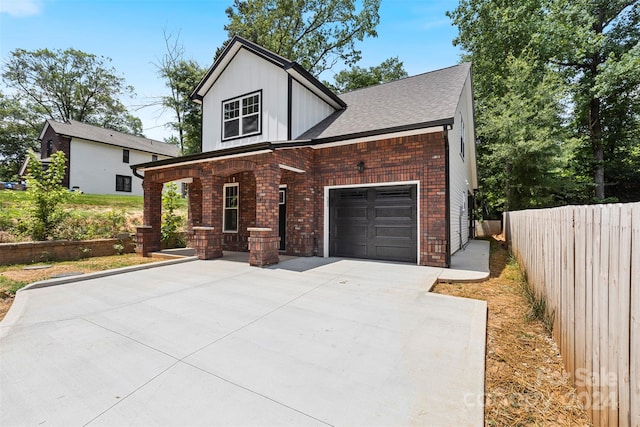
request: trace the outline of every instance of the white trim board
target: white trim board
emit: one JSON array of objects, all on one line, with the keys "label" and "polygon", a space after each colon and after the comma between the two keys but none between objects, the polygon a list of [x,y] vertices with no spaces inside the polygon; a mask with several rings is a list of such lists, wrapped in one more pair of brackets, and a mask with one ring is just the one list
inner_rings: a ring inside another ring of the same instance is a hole
[{"label": "white trim board", "polygon": [[417,251],[417,265],[420,265],[420,252],[421,246],[420,221],[421,217],[420,206],[420,200],[421,196],[420,189],[420,180],[413,180],[411,181],[404,181],[382,182],[359,184],[336,185],[330,186],[324,186],[324,209],[323,228],[324,232],[323,239],[323,257],[328,258],[329,256],[329,191],[335,189],[353,188],[374,187],[381,187],[403,185],[417,185]]}]

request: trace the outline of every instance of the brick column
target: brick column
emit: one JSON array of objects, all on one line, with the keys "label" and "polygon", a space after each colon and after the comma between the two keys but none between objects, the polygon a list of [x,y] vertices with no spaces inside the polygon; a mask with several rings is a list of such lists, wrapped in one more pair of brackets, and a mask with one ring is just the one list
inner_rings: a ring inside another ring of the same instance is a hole
[{"label": "brick column", "polygon": [[194,233],[193,242],[197,257],[202,260],[218,258],[223,256],[222,245],[222,234],[213,227],[197,226],[193,228]]},{"label": "brick column", "polygon": [[161,183],[144,180],[143,183],[144,197],[143,226],[137,228],[136,233],[136,253],[141,256],[149,256],[150,252],[160,251],[161,229],[162,197],[162,192],[163,184]]},{"label": "brick column", "polygon": [[188,215],[187,230],[189,246],[193,246],[194,236],[193,228],[202,225],[202,187],[200,179],[194,177],[193,182],[188,184]]},{"label": "brick column", "polygon": [[261,267],[279,263],[279,246],[280,238],[274,234],[271,228],[250,227],[247,229],[250,233],[249,242],[249,249],[250,253],[249,262],[250,266],[256,266]]},{"label": "brick column", "polygon": [[257,167],[255,171],[256,187],[256,227],[247,228],[250,233],[249,241],[250,259],[250,265],[255,266],[264,266],[278,263],[279,259],[278,254],[280,238],[278,233],[279,227],[279,187],[281,172],[277,163],[267,163]]},{"label": "brick column", "polygon": [[194,241],[197,256],[201,259],[208,259],[221,257],[223,248],[222,219],[223,193],[223,178],[212,175],[210,171],[204,170],[200,178],[201,184],[201,225],[193,227],[194,233]]}]

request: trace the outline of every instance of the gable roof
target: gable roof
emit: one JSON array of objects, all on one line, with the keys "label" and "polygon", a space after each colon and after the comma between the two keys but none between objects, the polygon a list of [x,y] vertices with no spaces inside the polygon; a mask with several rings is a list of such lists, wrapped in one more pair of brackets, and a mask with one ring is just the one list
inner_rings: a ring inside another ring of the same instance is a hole
[{"label": "gable roof", "polygon": [[120,132],[113,130],[88,124],[73,120],[66,122],[58,122],[47,119],[46,123],[38,139],[42,140],[48,127],[51,127],[56,134],[76,138],[97,142],[130,149],[173,157],[177,157],[179,153],[178,147],[174,145],[151,139]]},{"label": "gable roof", "polygon": [[340,97],[347,105],[346,109],[337,111],[301,135],[296,139],[323,142],[335,140],[409,130],[449,124],[453,124],[455,113],[465,82],[471,71],[471,63],[464,63],[458,65],[383,84],[360,89],[340,95]]},{"label": "gable roof", "polygon": [[236,35],[230,40],[222,53],[205,74],[190,96],[193,101],[201,103],[205,95],[235,56],[240,49],[245,49],[277,66],[281,68],[297,81],[337,110],[347,107],[343,100],[325,86],[315,77],[300,65],[281,56],[248,40]]}]

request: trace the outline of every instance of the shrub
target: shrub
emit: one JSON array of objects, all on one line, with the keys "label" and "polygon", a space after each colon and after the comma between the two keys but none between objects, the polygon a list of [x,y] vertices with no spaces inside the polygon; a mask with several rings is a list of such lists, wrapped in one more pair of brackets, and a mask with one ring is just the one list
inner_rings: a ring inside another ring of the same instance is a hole
[{"label": "shrub", "polygon": [[164,245],[169,248],[185,247],[186,243],[180,232],[186,221],[183,216],[175,213],[180,205],[180,195],[177,190],[177,185],[174,183],[167,185],[162,197],[162,205],[163,211],[162,215],[161,236],[161,240]]}]

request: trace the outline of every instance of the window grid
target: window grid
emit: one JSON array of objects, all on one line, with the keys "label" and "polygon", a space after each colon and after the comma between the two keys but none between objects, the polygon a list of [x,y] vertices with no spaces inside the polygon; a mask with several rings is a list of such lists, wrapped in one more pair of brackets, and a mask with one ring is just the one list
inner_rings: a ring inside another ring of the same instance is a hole
[{"label": "window grid", "polygon": [[129,156],[130,154],[128,149],[123,149],[123,163],[129,163]]},{"label": "window grid", "polygon": [[260,133],[261,92],[254,93],[223,102],[223,140],[252,135]]},{"label": "window grid", "polygon": [[223,232],[238,232],[238,227],[239,187],[238,183],[224,184],[224,200],[223,223]]}]

